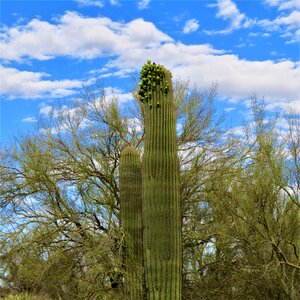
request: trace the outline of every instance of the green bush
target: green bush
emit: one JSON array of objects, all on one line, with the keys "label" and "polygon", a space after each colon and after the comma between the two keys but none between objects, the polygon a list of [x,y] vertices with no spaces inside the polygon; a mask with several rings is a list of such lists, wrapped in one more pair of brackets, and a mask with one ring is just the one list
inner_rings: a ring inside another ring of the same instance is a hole
[{"label": "green bush", "polygon": [[23,294],[14,295],[10,295],[4,298],[6,300],[49,300],[51,299],[45,296],[29,295],[31,294],[25,293],[21,293]]}]

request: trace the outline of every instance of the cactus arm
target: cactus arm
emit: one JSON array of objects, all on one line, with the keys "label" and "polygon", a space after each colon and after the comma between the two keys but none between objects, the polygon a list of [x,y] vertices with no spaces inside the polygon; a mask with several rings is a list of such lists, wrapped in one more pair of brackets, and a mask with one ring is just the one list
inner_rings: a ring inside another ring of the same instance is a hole
[{"label": "cactus arm", "polygon": [[121,153],[119,170],[120,174],[120,197],[121,201],[120,212],[122,225],[125,235],[125,286],[128,288],[129,300],[139,300],[143,299],[143,262],[142,229],[142,180],[141,167],[142,167],[139,155],[139,153],[132,147],[127,146]]}]

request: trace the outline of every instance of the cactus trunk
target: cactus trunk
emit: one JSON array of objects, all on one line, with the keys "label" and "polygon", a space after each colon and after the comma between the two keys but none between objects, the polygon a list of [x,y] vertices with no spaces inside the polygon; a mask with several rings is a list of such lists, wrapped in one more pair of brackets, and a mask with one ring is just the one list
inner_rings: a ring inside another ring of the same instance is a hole
[{"label": "cactus trunk", "polygon": [[179,163],[176,142],[176,116],[171,77],[171,73],[163,67],[149,61],[142,69],[139,96],[144,105],[145,131],[143,165],[143,187],[144,249],[145,271],[147,295],[147,300],[181,300],[182,280],[182,258],[181,217],[180,208]]},{"label": "cactus trunk", "polygon": [[143,254],[142,231],[142,180],[141,167],[142,167],[139,154],[133,147],[126,147],[122,152],[120,158],[120,189],[121,207],[120,212],[122,225],[125,235],[125,245],[124,249],[125,259],[125,286],[128,288],[129,300],[139,300],[143,299]]}]

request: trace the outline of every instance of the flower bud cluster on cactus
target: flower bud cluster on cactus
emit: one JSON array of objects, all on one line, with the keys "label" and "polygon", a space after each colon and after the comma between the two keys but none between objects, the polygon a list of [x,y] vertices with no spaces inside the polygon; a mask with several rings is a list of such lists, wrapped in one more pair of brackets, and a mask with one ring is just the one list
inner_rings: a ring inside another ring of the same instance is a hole
[{"label": "flower bud cluster on cactus", "polygon": [[[147,64],[144,65],[141,72],[141,80],[139,83],[140,88],[138,93],[140,101],[144,103],[148,103],[149,107],[152,108],[153,104],[153,97],[153,93],[160,91],[167,95],[169,91],[169,83],[165,79],[165,72],[168,72],[162,65],[153,63],[149,60],[148,60]],[[156,104],[158,108],[161,103],[157,102]]]}]

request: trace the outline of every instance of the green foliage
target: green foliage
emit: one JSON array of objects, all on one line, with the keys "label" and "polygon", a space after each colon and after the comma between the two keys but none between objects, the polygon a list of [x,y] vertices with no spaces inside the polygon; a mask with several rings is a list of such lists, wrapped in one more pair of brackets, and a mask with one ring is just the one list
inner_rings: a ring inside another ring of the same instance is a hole
[{"label": "green foliage", "polygon": [[51,299],[43,296],[38,296],[25,293],[26,294],[10,295],[4,298],[4,300],[49,300]]},{"label": "green foliage", "polygon": [[[126,107],[126,112],[119,107],[117,99],[105,97],[104,89],[87,90],[82,96],[82,101],[69,108],[55,108],[50,116],[39,121],[38,131],[30,136],[20,137],[1,150],[0,175],[0,295],[24,293],[47,295],[54,299],[90,299],[119,300],[128,297],[123,258],[124,233],[120,225],[121,214],[120,209],[119,158],[123,149],[131,144],[140,154],[144,148],[145,123],[163,111],[164,100],[160,100],[160,107],[138,101]],[[168,99],[174,91],[174,102],[178,127],[176,144],[180,169],[180,196],[182,223],[183,281],[182,299],[204,300],[217,299],[249,300],[300,299],[300,198],[300,116],[289,112],[285,118],[279,115],[278,120],[266,115],[263,105],[253,102],[253,118],[241,137],[222,131],[214,110],[213,101],[216,94],[216,87],[200,92],[189,87],[188,83],[174,82],[162,99]],[[160,173],[160,166],[166,160],[160,160],[158,164],[148,164],[152,177],[160,176],[162,183],[169,179],[169,173]],[[157,150],[152,156],[156,158],[160,150],[157,146],[166,138],[160,136],[156,143],[147,143]],[[157,233],[164,225],[162,218],[156,218],[160,225],[152,224]],[[162,119],[151,130],[160,133]],[[287,131],[279,132],[275,122],[283,124]],[[158,190],[153,190],[153,195],[158,196],[161,187],[157,181]],[[134,91],[134,96],[139,99],[138,91]],[[162,258],[167,252],[161,251]],[[160,206],[156,213],[160,216]],[[162,241],[162,248],[167,244]]]},{"label": "green foliage", "polygon": [[243,145],[234,156],[229,157],[225,160],[215,157],[213,173],[205,181],[204,187],[199,195],[201,206],[195,206],[193,213],[200,222],[196,223],[191,232],[186,233],[191,244],[189,248],[185,249],[190,258],[192,268],[186,269],[188,283],[186,292],[194,299],[298,299],[300,294],[299,286],[300,272],[299,248],[300,232],[299,194],[297,195],[297,182],[291,181],[290,172],[288,166],[291,162],[286,151],[283,141],[278,140],[274,120],[268,122],[264,117],[264,111],[262,106],[256,103],[253,108],[255,122],[253,128],[248,128],[242,144],[242,140],[237,140],[237,145]]}]

